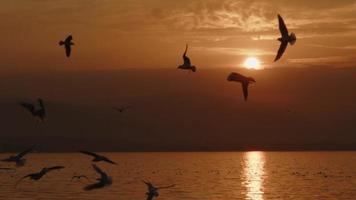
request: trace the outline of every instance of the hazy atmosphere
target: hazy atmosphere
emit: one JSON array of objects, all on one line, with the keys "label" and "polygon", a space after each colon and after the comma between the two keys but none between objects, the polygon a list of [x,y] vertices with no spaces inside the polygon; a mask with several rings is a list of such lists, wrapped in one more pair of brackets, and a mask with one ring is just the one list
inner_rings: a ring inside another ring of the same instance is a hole
[{"label": "hazy atmosphere", "polygon": [[[270,1],[196,0],[191,1],[133,0],[72,1],[68,0],[51,1],[39,0],[15,0],[0,2],[0,40],[1,46],[0,97],[2,129],[0,135],[0,151],[12,151],[36,143],[41,151],[74,151],[84,147],[100,151],[146,151],[261,150],[335,150],[354,149],[356,145],[355,125],[356,111],[356,36],[356,2],[351,0],[335,1],[294,1],[274,0]],[[282,15],[289,29],[297,34],[298,40],[296,45],[289,47],[280,61],[272,63],[279,46],[278,13]],[[48,120],[44,123],[37,123],[18,103],[22,101],[35,102],[38,97],[43,98],[47,108]],[[248,102],[243,101],[240,85],[228,83],[225,78],[232,70],[256,78],[256,83],[250,86]],[[190,44],[189,55],[198,69],[197,74],[177,70],[186,43]],[[58,41],[72,33],[74,44],[70,60],[64,57],[62,48],[58,48]],[[243,69],[245,59],[251,56],[259,60],[258,70]],[[130,109],[122,113],[115,112],[111,107],[131,105]]]}]

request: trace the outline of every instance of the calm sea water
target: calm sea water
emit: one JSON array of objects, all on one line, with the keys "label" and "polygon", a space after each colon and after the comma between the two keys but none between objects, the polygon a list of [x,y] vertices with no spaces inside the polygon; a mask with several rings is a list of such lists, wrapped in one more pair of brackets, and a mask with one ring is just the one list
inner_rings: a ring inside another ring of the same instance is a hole
[{"label": "calm sea water", "polygon": [[[16,172],[0,171],[0,200],[6,200],[34,199],[39,200],[117,200],[121,199],[130,200],[145,200],[146,187],[141,180],[150,180],[158,186],[164,186],[172,184],[177,184],[174,188],[165,189],[160,191],[160,196],[156,199],[175,200],[189,199],[196,200],[209,200],[252,199],[256,200],[273,199],[356,199],[356,152],[238,152],[234,153],[103,153],[119,163],[117,166],[99,162],[100,167],[113,177],[114,183],[107,188],[88,192],[81,189],[97,177],[91,166],[90,157],[76,153],[68,154],[29,154],[27,166],[17,168]],[[28,180],[21,182],[16,189],[15,184],[18,179],[26,174],[38,171],[44,166],[63,165],[67,167],[63,170],[51,172],[39,181],[35,182]],[[72,176],[86,174],[91,180],[70,181]],[[0,163],[0,167],[9,167],[8,163]],[[10,154],[0,154],[0,157],[5,157]]]}]

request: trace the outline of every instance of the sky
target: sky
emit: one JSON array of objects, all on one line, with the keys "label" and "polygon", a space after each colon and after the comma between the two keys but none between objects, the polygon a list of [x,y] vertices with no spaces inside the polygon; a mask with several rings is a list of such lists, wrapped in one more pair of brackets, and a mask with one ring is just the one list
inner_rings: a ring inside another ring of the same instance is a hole
[{"label": "sky", "polygon": [[[356,128],[354,122],[356,115],[356,36],[356,2],[350,0],[296,1],[274,0],[247,1],[237,0],[185,0],[177,1],[155,0],[56,0],[15,0],[0,2],[0,100],[2,129],[0,133],[0,151],[17,151],[37,143],[39,151],[76,151],[82,149],[101,151],[153,151],[276,150],[339,150],[356,149]],[[295,33],[298,39],[294,46],[290,46],[280,61],[272,63],[279,47],[278,14],[282,15],[290,31]],[[39,125],[18,103],[22,101],[34,102],[39,97],[44,99],[48,113],[48,121]],[[243,99],[240,84],[227,82],[226,78],[232,70],[255,78],[257,82],[250,86],[250,95],[247,103]],[[186,43],[190,44],[188,54],[192,62],[198,69],[197,74],[177,70]],[[65,57],[64,49],[57,44],[69,34],[73,35],[75,45],[69,59]],[[261,61],[262,70],[243,69],[243,63],[249,57],[254,57]],[[111,106],[132,105],[125,113],[116,113]]]},{"label": "sky", "polygon": [[[154,0],[81,0],[76,1],[66,0],[51,1],[43,0],[15,0],[0,2],[0,39],[3,68],[9,69],[38,68],[73,69],[89,69],[152,68],[165,68],[178,65],[181,61],[181,55],[187,42],[191,47],[189,54],[193,62],[201,68],[222,67],[237,67],[241,65],[247,56],[256,56],[264,63],[264,67],[325,65],[354,66],[356,49],[355,28],[356,14],[356,3],[352,0],[344,0],[336,1],[330,0],[316,1],[302,0],[298,1],[276,0],[245,1],[241,0],[186,0],[176,1]],[[282,15],[290,31],[297,33],[297,45],[287,49],[286,55],[279,63],[272,63],[280,43],[275,39],[279,37],[277,13]],[[65,38],[68,34],[72,34],[76,44],[71,61],[63,59],[62,49],[58,47],[58,41]]]}]

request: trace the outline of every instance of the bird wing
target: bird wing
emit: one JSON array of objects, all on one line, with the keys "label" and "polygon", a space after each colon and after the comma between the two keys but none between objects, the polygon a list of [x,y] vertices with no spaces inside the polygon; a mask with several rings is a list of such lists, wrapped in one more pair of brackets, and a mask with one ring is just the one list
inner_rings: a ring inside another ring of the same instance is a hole
[{"label": "bird wing", "polygon": [[279,26],[279,27],[282,37],[284,36],[288,36],[288,30],[284,22],[283,18],[279,15],[278,14]]},{"label": "bird wing", "polygon": [[71,45],[65,45],[66,55],[68,57],[70,57],[71,51]]},{"label": "bird wing", "polygon": [[281,42],[278,52],[274,61],[275,62],[281,58],[287,47],[288,43],[289,42]]},{"label": "bird wing", "polygon": [[100,182],[95,182],[97,183],[90,184],[83,188],[84,190],[89,191],[94,189],[98,189],[103,187],[106,185],[104,183]]},{"label": "bird wing", "polygon": [[242,82],[242,87],[243,91],[244,99],[247,100],[248,94],[248,86],[249,84],[245,82]]},{"label": "bird wing", "polygon": [[103,171],[97,166],[94,164],[92,164],[93,167],[96,172],[100,174],[101,177],[107,177],[107,174]]},{"label": "bird wing", "polygon": [[81,153],[95,157],[99,157],[99,155],[95,153],[87,151],[78,151]]},{"label": "bird wing", "polygon": [[105,157],[104,156],[104,161],[112,164],[116,165],[118,164],[109,159]]},{"label": "bird wing", "polygon": [[18,154],[16,157],[21,158],[30,152],[34,150],[35,146],[34,144],[33,146],[26,150]]},{"label": "bird wing", "polygon": [[149,182],[142,180],[144,184],[145,183],[149,188],[155,188],[151,182]]},{"label": "bird wing", "polygon": [[157,187],[157,189],[165,189],[170,188],[175,186],[175,184],[172,185],[160,187]]},{"label": "bird wing", "polygon": [[190,60],[186,55],[188,49],[188,45],[186,45],[186,47],[185,51],[183,55],[184,65],[187,66],[191,66],[191,61]]},{"label": "bird wing", "polygon": [[33,104],[28,103],[24,102],[21,102],[20,105],[22,106],[32,113],[33,113],[35,108]]},{"label": "bird wing", "polygon": [[65,43],[70,43],[72,40],[73,39],[72,35],[70,35],[65,39]]},{"label": "bird wing", "polygon": [[42,109],[44,110],[45,108],[43,100],[40,98],[39,97],[38,101],[41,108]]},{"label": "bird wing", "polygon": [[47,171],[46,172],[46,173],[52,171],[53,170],[57,170],[65,168],[64,166],[53,166],[55,167],[44,168],[43,170]]}]

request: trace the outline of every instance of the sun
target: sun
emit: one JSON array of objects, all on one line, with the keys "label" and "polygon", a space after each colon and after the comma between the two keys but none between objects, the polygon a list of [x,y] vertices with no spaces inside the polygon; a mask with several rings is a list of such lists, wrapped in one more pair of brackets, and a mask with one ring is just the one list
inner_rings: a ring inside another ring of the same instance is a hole
[{"label": "sun", "polygon": [[243,66],[248,69],[254,69],[256,70],[261,69],[261,64],[260,60],[255,57],[249,57],[244,61]]}]

